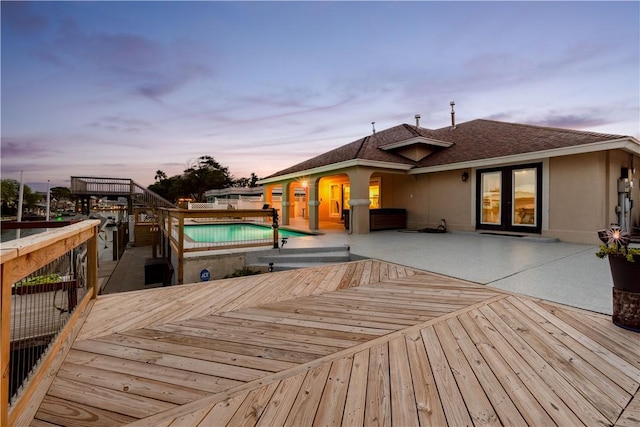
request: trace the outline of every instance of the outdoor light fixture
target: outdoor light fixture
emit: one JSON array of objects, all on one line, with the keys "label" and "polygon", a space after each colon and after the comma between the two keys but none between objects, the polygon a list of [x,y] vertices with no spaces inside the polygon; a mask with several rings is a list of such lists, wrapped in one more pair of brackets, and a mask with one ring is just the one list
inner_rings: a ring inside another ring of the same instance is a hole
[{"label": "outdoor light fixture", "polygon": [[466,171],[464,171],[461,176],[461,180],[464,182],[466,182],[468,180],[469,176],[468,172]]},{"label": "outdoor light fixture", "polygon": [[607,244],[608,242],[607,231],[605,230],[598,230],[597,233],[598,237],[603,244]]},{"label": "outdoor light fixture", "polygon": [[296,184],[305,189],[307,189],[309,185],[309,177],[307,176],[302,176],[296,179]]}]

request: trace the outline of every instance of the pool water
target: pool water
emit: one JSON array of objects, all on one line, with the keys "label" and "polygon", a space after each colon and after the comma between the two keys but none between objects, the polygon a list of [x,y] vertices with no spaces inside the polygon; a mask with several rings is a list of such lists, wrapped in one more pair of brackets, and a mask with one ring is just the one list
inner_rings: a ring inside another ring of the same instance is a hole
[{"label": "pool water", "polygon": [[[232,224],[217,224],[195,225],[184,225],[184,234],[195,242],[221,243],[226,242],[240,242],[273,239],[273,230],[271,227],[254,224],[245,224],[236,223]],[[278,234],[279,238],[286,237],[294,237],[305,236],[308,234],[287,230],[279,229]]]}]

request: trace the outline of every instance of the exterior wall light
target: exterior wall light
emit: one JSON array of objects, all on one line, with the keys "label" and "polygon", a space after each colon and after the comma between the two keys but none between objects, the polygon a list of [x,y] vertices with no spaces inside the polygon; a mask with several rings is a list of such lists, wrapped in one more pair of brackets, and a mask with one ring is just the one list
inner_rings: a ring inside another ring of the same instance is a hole
[{"label": "exterior wall light", "polygon": [[468,172],[466,171],[464,171],[461,176],[461,180],[464,182],[466,182],[468,180],[469,176]]}]

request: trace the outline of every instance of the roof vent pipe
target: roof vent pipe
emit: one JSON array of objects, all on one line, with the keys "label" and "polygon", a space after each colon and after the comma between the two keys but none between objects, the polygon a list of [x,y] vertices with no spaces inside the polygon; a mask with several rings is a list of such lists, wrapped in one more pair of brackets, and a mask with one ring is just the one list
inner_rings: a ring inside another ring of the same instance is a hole
[{"label": "roof vent pipe", "polygon": [[420,114],[416,114],[415,117],[416,123],[416,127],[419,127],[420,126],[419,122],[421,117]]},{"label": "roof vent pipe", "polygon": [[375,127],[375,121],[371,122],[372,126],[373,134],[377,133],[376,132]]},{"label": "roof vent pipe", "polygon": [[451,110],[451,128],[454,129],[456,128],[455,121],[455,109],[454,111],[455,102],[453,101],[450,102]]}]

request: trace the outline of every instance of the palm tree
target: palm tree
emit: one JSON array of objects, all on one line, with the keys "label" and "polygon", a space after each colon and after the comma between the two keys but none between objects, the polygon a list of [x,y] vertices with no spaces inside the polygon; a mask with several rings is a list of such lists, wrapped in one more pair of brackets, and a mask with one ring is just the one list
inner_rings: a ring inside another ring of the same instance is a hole
[{"label": "palm tree", "polygon": [[167,179],[167,175],[161,170],[157,170],[154,179],[157,181],[161,181],[165,179]]}]

